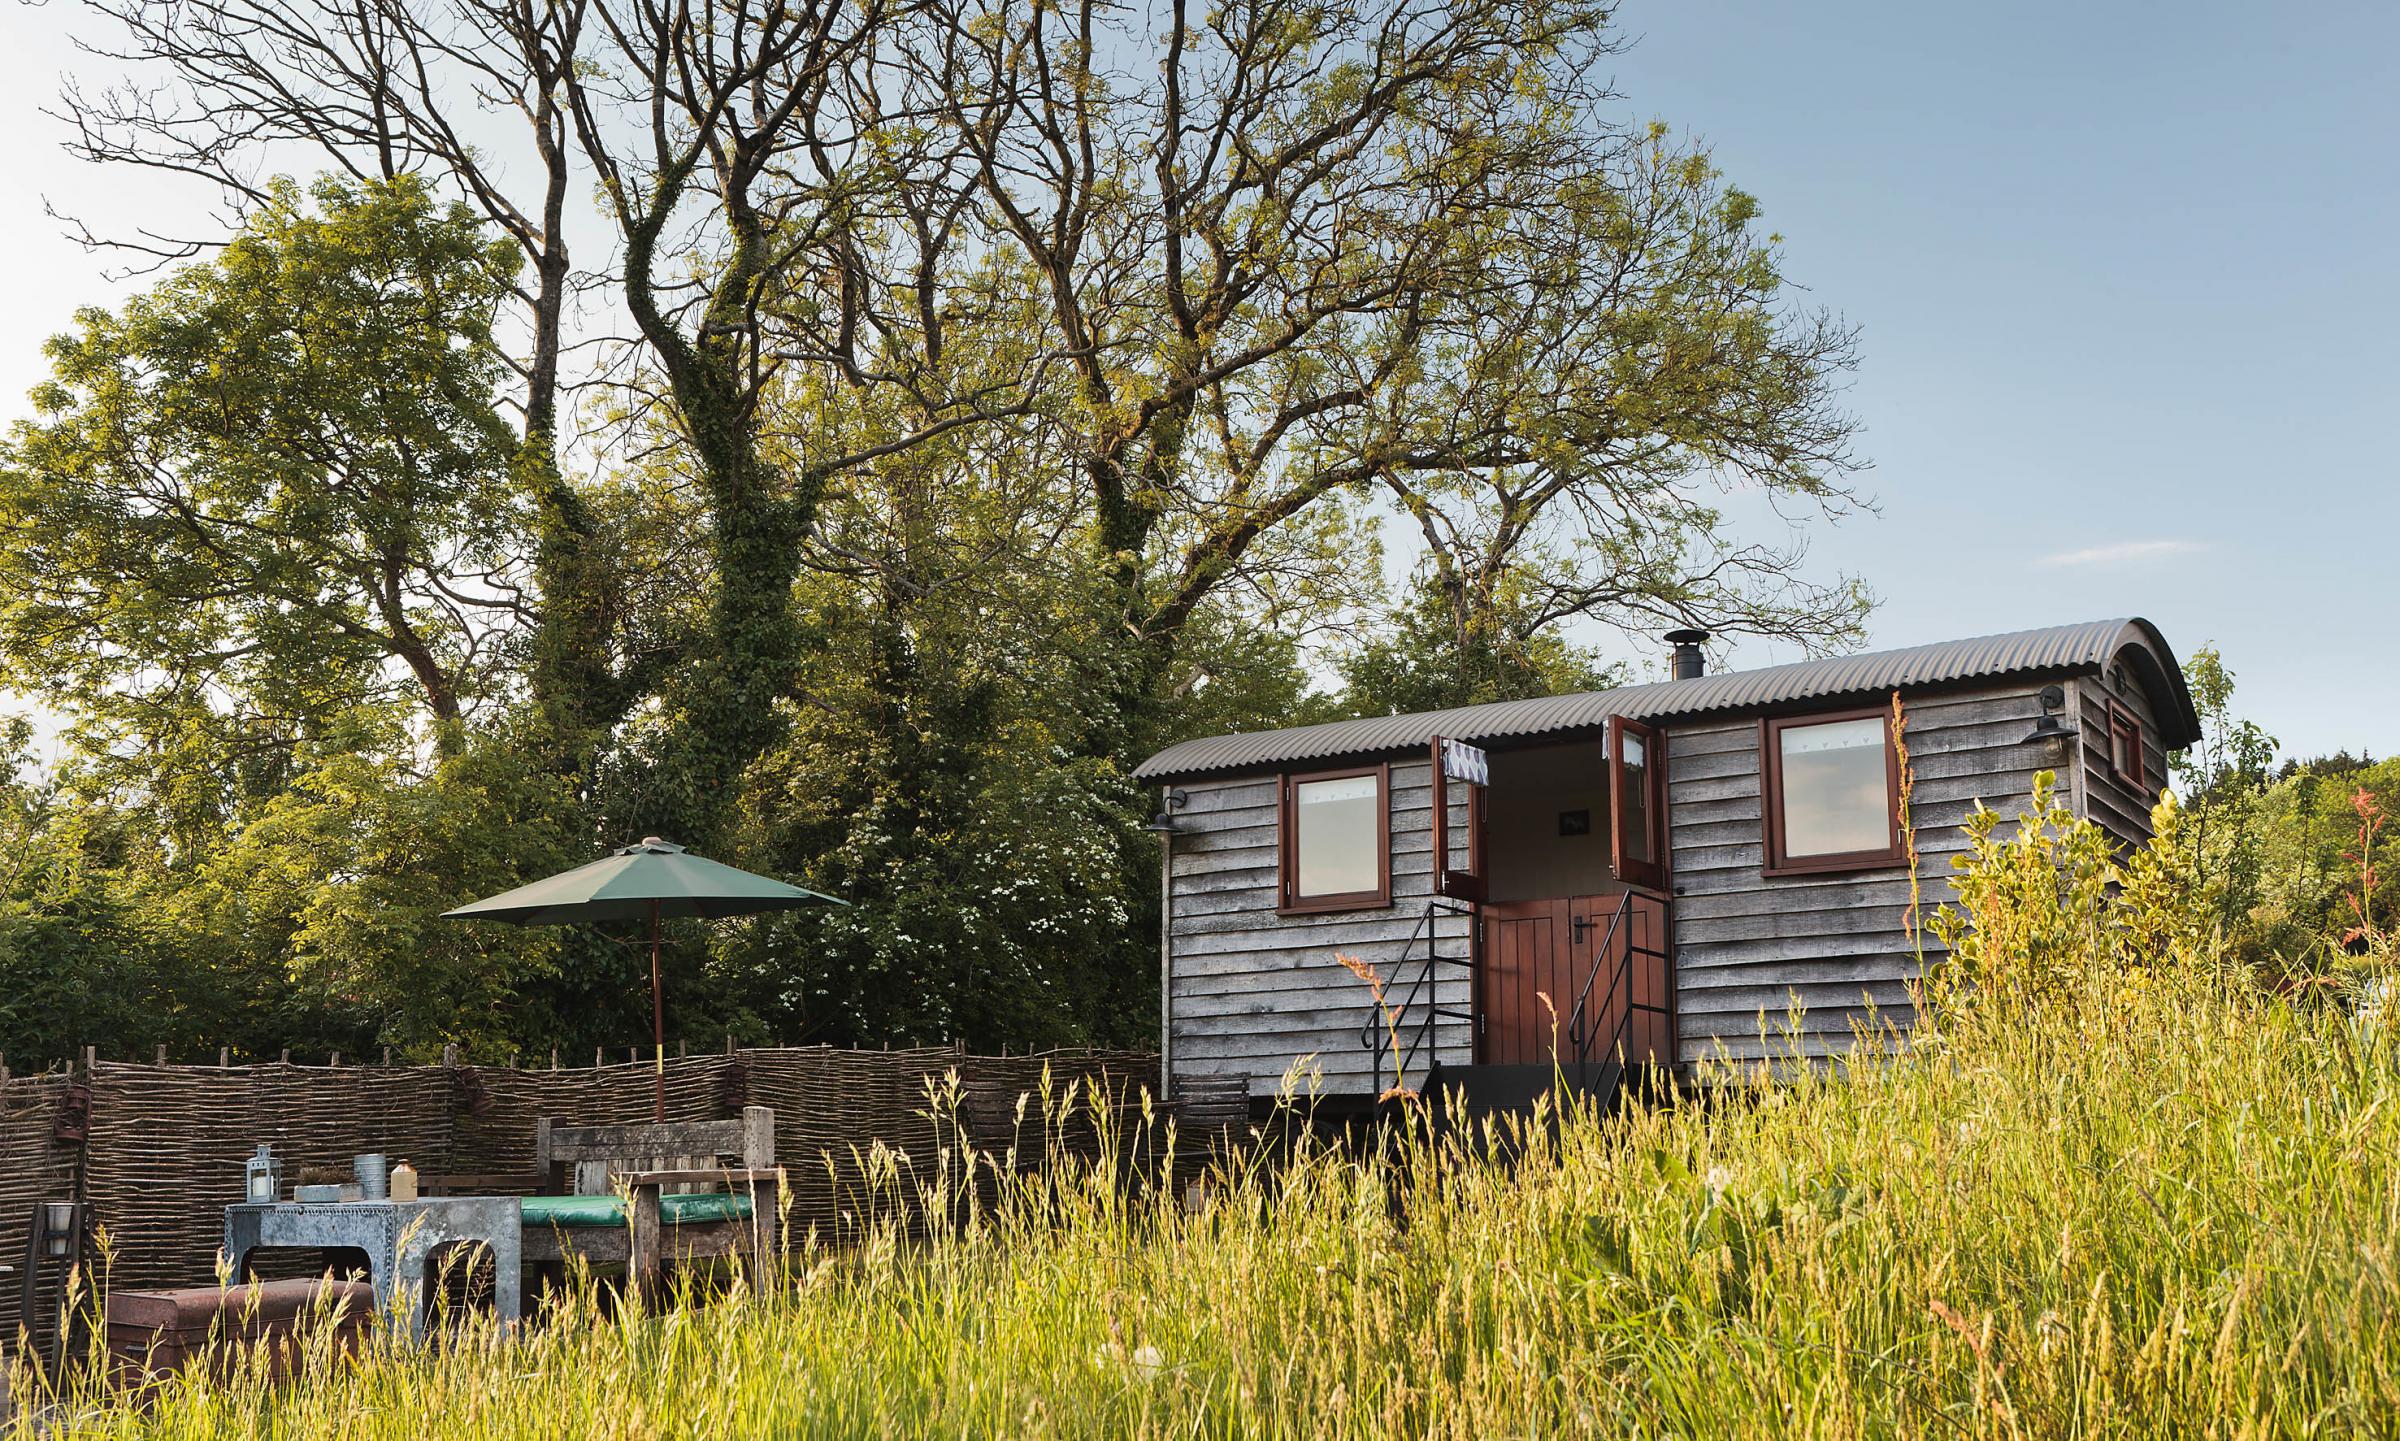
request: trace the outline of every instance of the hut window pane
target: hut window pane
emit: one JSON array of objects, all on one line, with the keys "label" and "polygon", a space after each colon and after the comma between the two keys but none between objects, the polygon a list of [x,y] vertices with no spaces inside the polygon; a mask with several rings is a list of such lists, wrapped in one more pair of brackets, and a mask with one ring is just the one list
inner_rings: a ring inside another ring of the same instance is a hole
[{"label": "hut window pane", "polygon": [[2142,732],[2138,719],[2121,704],[2112,701],[2110,705],[2110,769],[2117,781],[2140,794],[2147,794]]},{"label": "hut window pane", "polygon": [[1816,722],[1770,721],[1767,726],[1769,786],[1768,869],[1821,869],[1889,863],[1899,855],[1895,829],[1896,805],[1887,718],[1879,713]]},{"label": "hut window pane", "polygon": [[1283,794],[1285,907],[1382,904],[1388,896],[1388,817],[1383,769],[1331,775],[1287,777]]},{"label": "hut window pane", "polygon": [[1652,820],[1649,812],[1652,787],[1646,744],[1641,736],[1625,731],[1620,737],[1625,775],[1622,802],[1626,812],[1620,829],[1625,855],[1619,859],[1645,862],[1657,860],[1652,853]]}]

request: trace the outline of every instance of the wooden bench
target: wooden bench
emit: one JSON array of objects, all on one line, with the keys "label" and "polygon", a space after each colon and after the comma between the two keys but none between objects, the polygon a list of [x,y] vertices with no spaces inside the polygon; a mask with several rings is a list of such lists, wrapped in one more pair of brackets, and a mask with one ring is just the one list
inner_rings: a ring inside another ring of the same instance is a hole
[{"label": "wooden bench", "polygon": [[536,1167],[546,1194],[523,1199],[523,1258],[555,1280],[570,1255],[593,1265],[624,1265],[630,1292],[655,1295],[667,1264],[737,1255],[754,1268],[771,1256],[778,1223],[779,1172],[774,1159],[773,1111],[766,1107],[748,1106],[737,1121],[560,1126],[545,1118],[536,1121]]}]

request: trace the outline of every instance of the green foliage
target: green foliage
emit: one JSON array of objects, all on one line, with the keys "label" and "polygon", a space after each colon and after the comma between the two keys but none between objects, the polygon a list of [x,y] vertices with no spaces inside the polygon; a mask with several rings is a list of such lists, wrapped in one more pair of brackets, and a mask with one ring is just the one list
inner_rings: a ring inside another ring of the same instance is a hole
[{"label": "green foliage", "polygon": [[1372,636],[1340,661],[1342,711],[1355,715],[1400,714],[1536,696],[1605,689],[1623,682],[1621,669],[1603,663],[1593,651],[1570,644],[1554,628],[1538,625],[1521,604],[1471,607],[1463,613],[1436,588],[1419,588],[1389,630]]},{"label": "green foliage", "polygon": [[745,849],[798,872],[854,904],[763,919],[721,948],[717,964],[743,976],[760,1024],[778,1038],[839,1043],[959,1039],[979,1047],[1133,1038],[1126,1020],[1155,989],[1155,951],[1142,963],[1128,898],[1155,889],[1155,844],[1132,823],[1139,803],[1109,765],[1079,753],[1093,681],[1072,640],[1058,634],[1057,592],[1012,592],[1005,584],[896,586],[862,598],[834,580],[819,584],[813,616],[820,646],[788,739],[758,763],[744,809],[755,829]]},{"label": "green foliage", "polygon": [[[441,761],[425,776],[406,775],[390,757],[341,752],[310,758],[288,787],[252,812],[237,834],[188,866],[147,878],[140,889],[156,925],[188,954],[279,959],[296,1000],[338,1033],[354,1037],[353,1053],[376,1041],[422,1057],[453,1041],[485,1056],[586,1038],[568,996],[546,989],[564,954],[588,965],[574,934],[543,928],[469,927],[437,919],[462,901],[588,860],[572,801],[556,775],[527,767],[521,750],[479,743]],[[616,1035],[630,1034],[646,989],[627,984],[612,1011]]]},{"label": "green foliage", "polygon": [[2233,710],[2234,676],[2212,648],[2203,648],[2191,658],[2186,675],[2204,726],[2201,744],[2173,759],[2178,785],[2188,798],[2181,834],[2182,855],[2202,914],[2242,965],[2268,985],[2287,991],[2355,990],[2392,972],[2384,926],[2400,911],[2400,871],[2391,866],[2393,838],[2368,821],[2400,807],[2400,764],[2339,752],[2321,760],[2274,765],[2275,740]]},{"label": "green foliage", "polygon": [[2286,986],[2342,977],[2361,967],[2383,968],[2390,958],[2349,954],[2343,939],[2357,925],[2363,868],[2367,882],[2363,897],[2370,915],[2386,926],[2400,913],[2400,868],[2395,868],[2392,836],[2361,831],[2360,798],[2384,816],[2400,808],[2400,762],[2386,760],[2327,774],[2303,767],[2271,784],[2253,802],[2251,829],[2255,839],[2256,900],[2232,932],[2236,948],[2264,975]]},{"label": "green foliage", "polygon": [[2071,998],[2103,974],[2141,983],[2153,967],[2168,966],[2190,974],[2214,974],[2223,967],[2222,938],[2205,915],[2185,833],[2190,819],[2171,792],[2152,811],[2153,838],[2127,855],[2095,823],[2073,815],[2057,798],[2055,776],[2041,771],[2012,835],[2002,835],[2000,814],[1978,805],[1964,827],[1969,847],[1952,859],[1955,905],[1940,906],[1927,928],[1947,953],[1927,986],[1937,1014],[1985,1009],[2014,1014]]},{"label": "green foliage", "polygon": [[22,1068],[28,1062],[70,1054],[84,1038],[153,1028],[187,1007],[191,997],[176,995],[176,977],[106,880],[107,818],[98,814],[62,815],[55,788],[29,773],[32,727],[20,718],[7,722],[0,786],[0,845],[8,858],[0,879],[0,1048]]},{"label": "green foliage", "polygon": [[2229,934],[2242,930],[2260,901],[2263,853],[2261,802],[2270,782],[2277,741],[2255,724],[2233,713],[2234,676],[2215,647],[2201,647],[2185,665],[2186,680],[2203,727],[2199,744],[2170,757],[2171,775],[2192,806],[2192,821],[2186,831],[2192,865],[2213,924]]},{"label": "green foliage", "polygon": [[163,799],[190,823],[206,823],[226,758],[287,745],[361,707],[401,706],[449,741],[465,705],[484,687],[482,646],[506,599],[472,595],[507,566],[509,436],[492,396],[504,364],[490,331],[509,276],[474,220],[436,207],[417,182],[358,188],[327,180],[305,197],[288,184],[215,259],[184,268],[116,314],[91,309],[49,347],[55,377],[35,392],[36,417],[13,430],[0,457],[0,675],[121,740],[219,771],[183,776]]}]

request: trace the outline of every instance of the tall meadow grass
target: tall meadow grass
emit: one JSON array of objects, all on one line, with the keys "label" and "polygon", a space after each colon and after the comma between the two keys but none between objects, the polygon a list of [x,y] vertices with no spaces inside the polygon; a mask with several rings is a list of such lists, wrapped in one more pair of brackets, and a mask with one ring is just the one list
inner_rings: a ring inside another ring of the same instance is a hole
[{"label": "tall meadow grass", "polygon": [[[1307,1137],[1214,1164],[1199,1187],[1125,1179],[1148,1136],[1113,1136],[1109,1156],[1020,1177],[964,1147],[880,1164],[880,1202],[929,1214],[915,1240],[888,1221],[842,1252],[801,1245],[774,1284],[612,1317],[583,1294],[516,1339],[468,1324],[426,1353],[379,1341],[353,1360],[318,1354],[295,1382],[191,1377],[135,1402],[81,1390],[35,1399],[65,1436],[1291,1436],[2335,1436],[2400,1434],[2400,1056],[2391,1030],[2261,995],[2123,909],[2159,903],[2156,876],[2089,890],[1965,886],[1969,904],[2054,910],[2024,923],[2047,936],[2085,934],[2082,955],[2047,954],[2041,987],[1942,997],[1904,1055],[1876,1047],[1768,1085],[1724,1067],[1676,1104],[1535,1120],[1492,1149],[1405,1125],[1364,1153]],[[2017,861],[1987,833],[1979,864],[1995,872]],[[1071,1097],[1025,1121],[1056,1126]],[[1998,909],[1969,918],[2011,935]]]}]

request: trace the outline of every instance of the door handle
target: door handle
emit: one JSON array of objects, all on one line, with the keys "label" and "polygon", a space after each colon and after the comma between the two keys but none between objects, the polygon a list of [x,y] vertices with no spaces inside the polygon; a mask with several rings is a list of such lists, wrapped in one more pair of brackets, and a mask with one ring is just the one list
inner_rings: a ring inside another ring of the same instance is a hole
[{"label": "door handle", "polygon": [[1587,931],[1595,927],[1597,922],[1587,916],[1573,916],[1572,921],[1572,929],[1571,944],[1581,944]]}]

